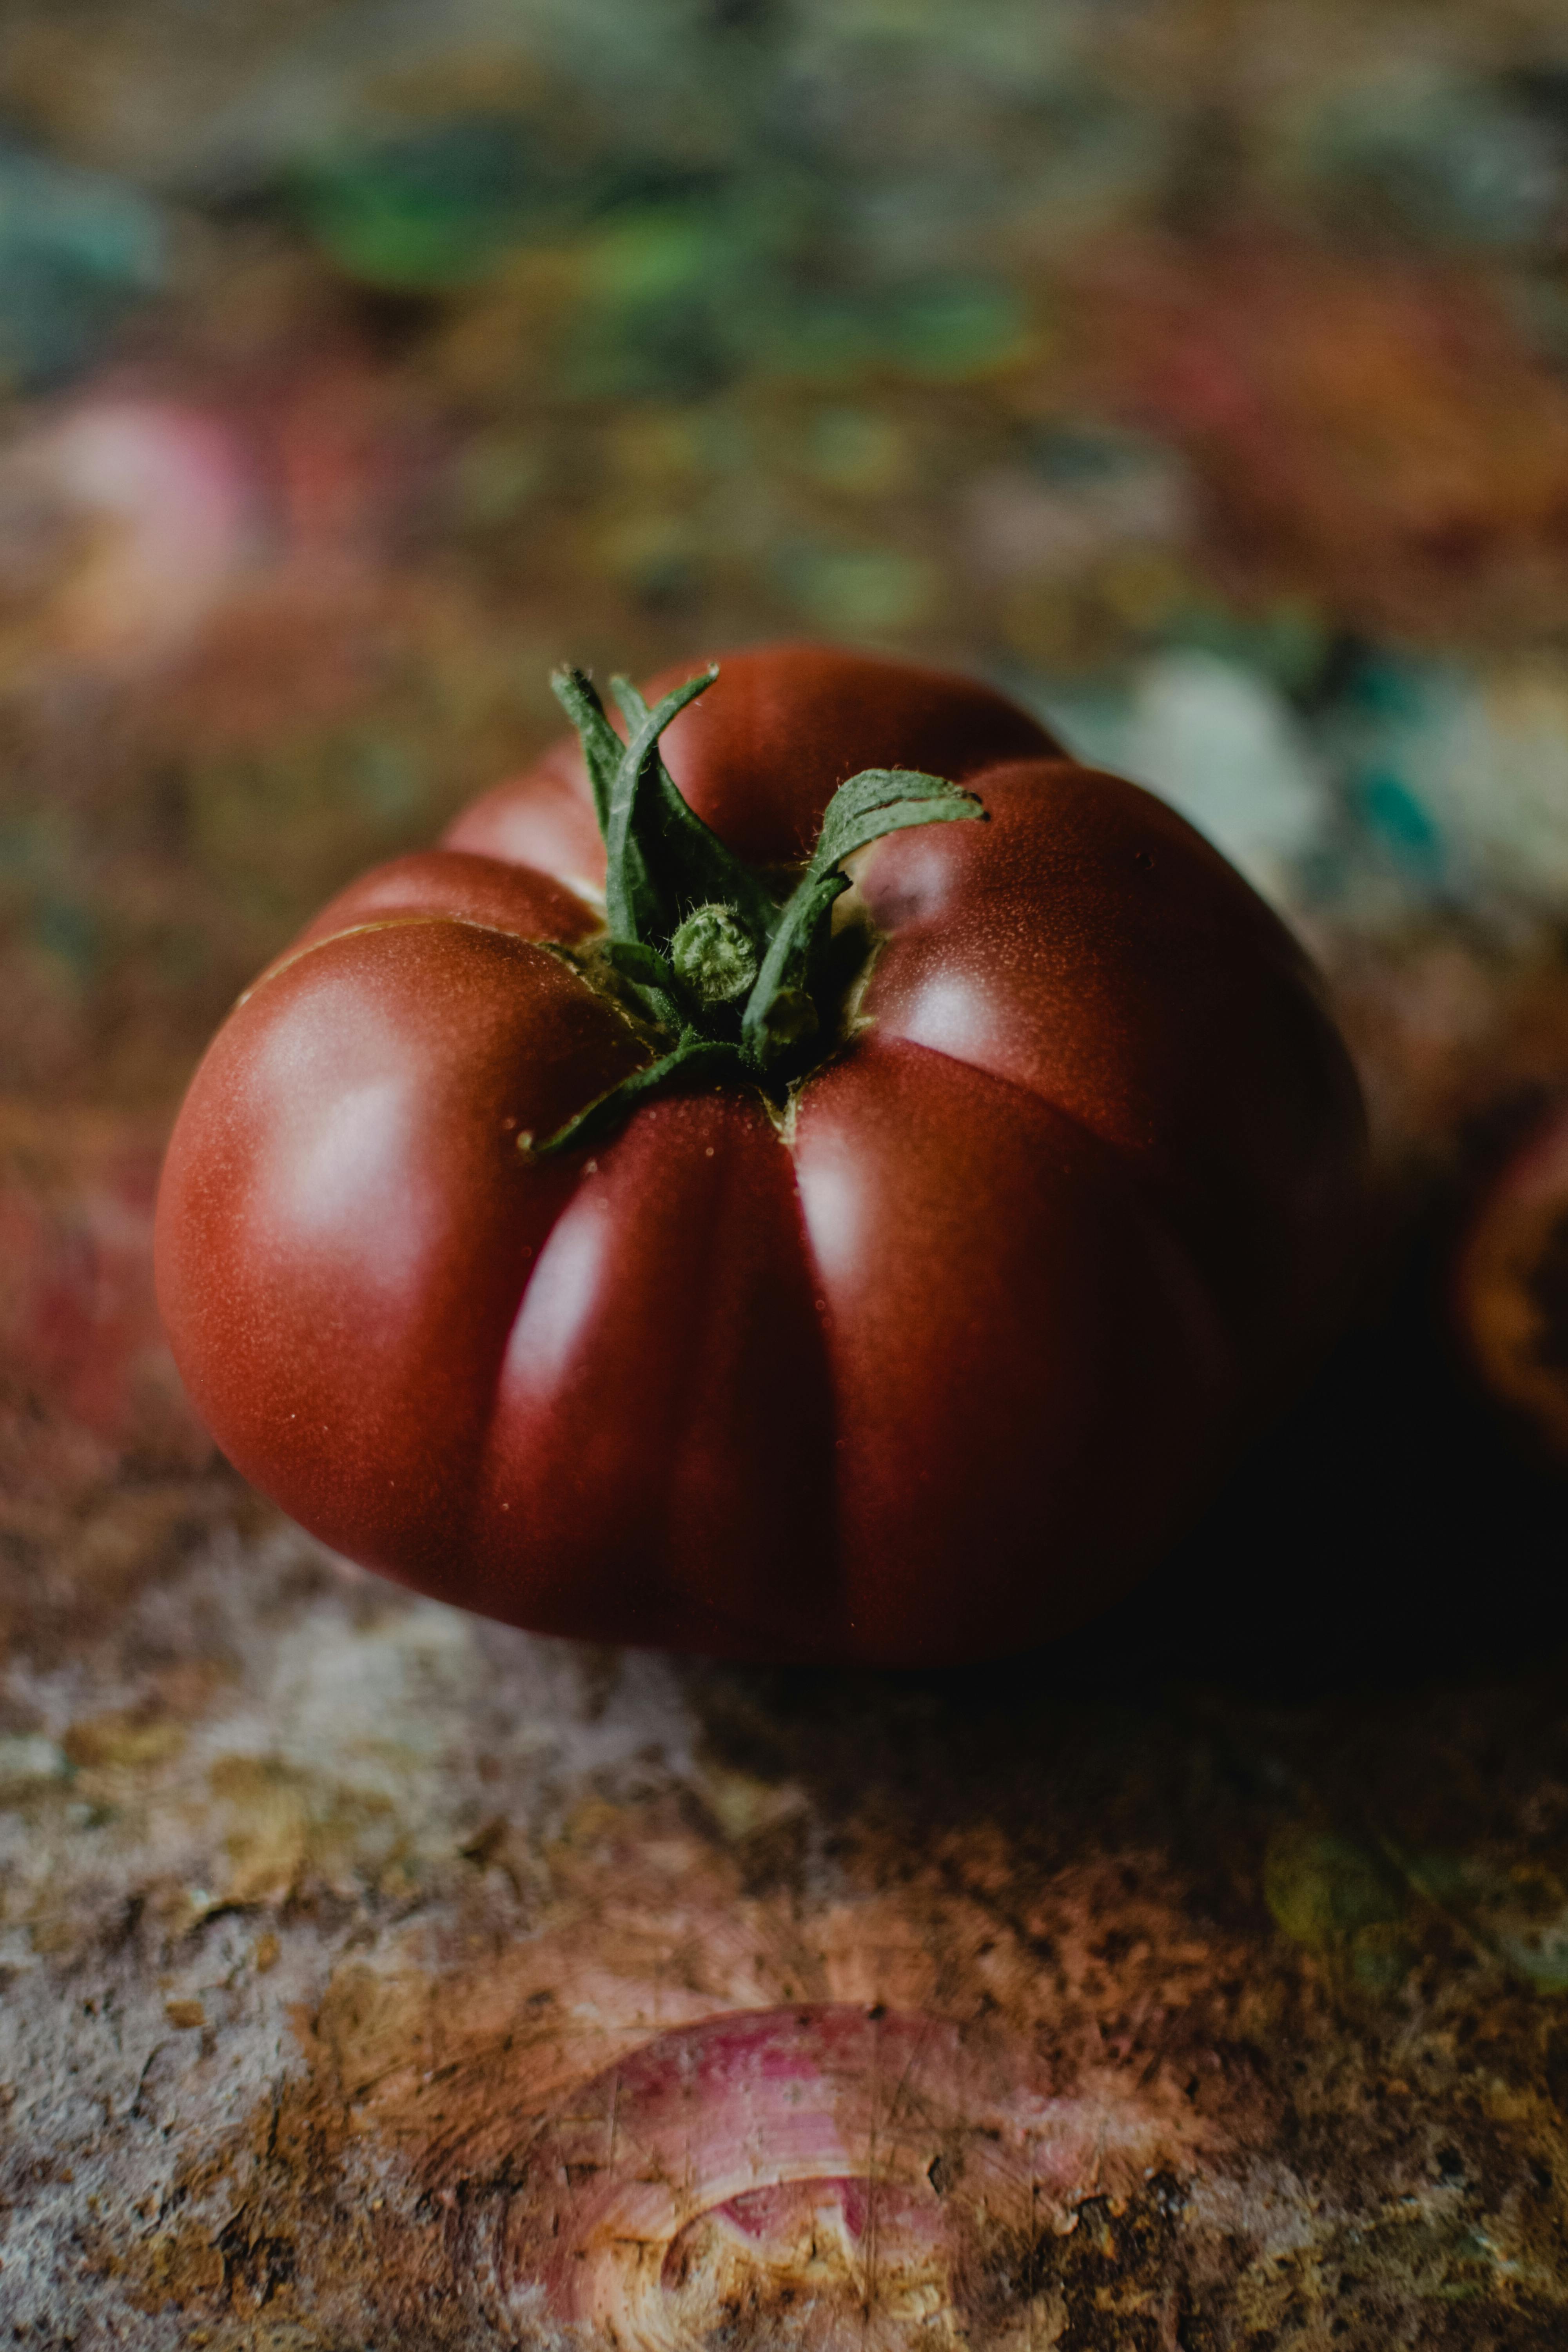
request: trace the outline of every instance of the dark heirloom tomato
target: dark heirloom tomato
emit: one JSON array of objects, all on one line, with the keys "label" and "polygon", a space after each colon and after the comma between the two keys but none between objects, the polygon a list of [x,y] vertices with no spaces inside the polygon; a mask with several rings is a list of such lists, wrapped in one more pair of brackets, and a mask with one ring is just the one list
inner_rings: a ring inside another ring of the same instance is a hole
[{"label": "dark heirloom tomato", "polygon": [[[159,1209],[159,1297],[194,1401],[236,1464],[330,1544],[426,1591],[541,1630],[766,1657],[937,1663],[1004,1651],[1067,1627],[1110,1600],[1146,1564],[1326,1334],[1345,1295],[1358,1223],[1363,1136],[1356,1083],[1301,951],[1223,858],[1156,799],[1074,762],[1029,718],[976,683],[826,648],[785,647],[731,656],[703,698],[654,712],[623,691],[632,747],[625,756],[576,673],[563,688],[592,759],[569,741],[466,812],[439,849],[397,861],[350,886],[241,1001],[197,1072],[171,1144]],[[700,921],[670,875],[719,875]]]}]

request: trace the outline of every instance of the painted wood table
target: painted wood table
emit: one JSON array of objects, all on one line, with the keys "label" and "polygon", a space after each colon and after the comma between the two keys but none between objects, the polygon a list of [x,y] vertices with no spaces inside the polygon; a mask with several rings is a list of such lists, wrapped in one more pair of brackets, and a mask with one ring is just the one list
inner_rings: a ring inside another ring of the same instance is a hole
[{"label": "painted wood table", "polygon": [[155,1329],[145,1265],[155,1126],[13,1108],[3,1126],[5,1669],[0,1689],[2,2341],[36,2347],[1382,2347],[1546,2348],[1568,2332],[1562,2101],[1568,2088],[1568,1723],[1562,1662],[1560,1502],[1441,1364],[1417,1261],[1204,1526],[1131,1603],[1061,1650],[949,1678],[743,1671],[531,1639],[412,1597],[331,1557],[238,1485],[188,1419]]},{"label": "painted wood table", "polygon": [[[1445,1274],[1468,1177],[1568,1076],[1568,325],[1562,295],[1568,139],[1561,7],[1076,6],[870,0],[471,0],[449,9],[305,0],[8,0],[0,34],[0,2352],[499,2352],[505,2347],[1045,2352],[1543,2352],[1568,2343],[1568,1610],[1563,1490],[1467,1384],[1446,1330]],[[420,845],[547,740],[554,661],[634,672],[784,634],[863,643],[994,677],[1183,806],[1312,933],[1368,1076],[1391,1210],[1366,1318],[1292,1417],[1138,1594],[1061,1649],[949,1678],[745,1672],[527,1639],[414,1599],[331,1558],[239,1485],[188,1416],[153,1315],[146,1252],[157,1157],[182,1085],[231,998],[356,870]]]}]

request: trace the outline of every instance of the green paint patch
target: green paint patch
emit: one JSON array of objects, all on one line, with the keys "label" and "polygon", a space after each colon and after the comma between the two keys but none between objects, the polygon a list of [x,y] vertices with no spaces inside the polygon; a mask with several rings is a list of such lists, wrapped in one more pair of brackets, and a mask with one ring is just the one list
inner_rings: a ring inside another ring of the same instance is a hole
[{"label": "green paint patch", "polygon": [[1310,1949],[1327,1952],[1350,1947],[1352,1974],[1372,1984],[1387,1981],[1400,1943],[1391,1933],[1405,1916],[1405,1890],[1396,1872],[1373,1851],[1340,1833],[1292,1825],[1277,1831],[1269,1842],[1264,1870],[1264,1896],[1275,1922],[1291,1940]]},{"label": "green paint patch", "polygon": [[1395,774],[1376,768],[1354,782],[1353,793],[1359,810],[1372,832],[1398,856],[1424,866],[1440,862],[1442,853],[1441,835],[1433,819],[1407,784]]},{"label": "green paint patch", "polygon": [[905,438],[896,423],[869,410],[843,405],[821,409],[810,420],[805,436],[805,467],[811,477],[827,488],[860,494],[877,494],[897,486],[904,473],[906,462]]},{"label": "green paint patch", "polygon": [[592,244],[585,257],[584,289],[590,297],[605,303],[652,304],[686,292],[733,259],[734,233],[731,225],[705,206],[639,208],[611,223]]},{"label": "green paint patch", "polygon": [[326,156],[300,174],[294,202],[315,237],[345,274],[372,286],[413,293],[481,278],[541,213],[553,217],[552,191],[539,188],[520,125],[504,120],[477,122],[455,120],[386,144]]},{"label": "green paint patch", "polygon": [[1323,614],[1309,602],[1285,600],[1248,614],[1210,600],[1184,602],[1164,624],[1161,634],[1165,642],[1204,651],[1268,677],[1282,693],[1296,694],[1310,686],[1321,672],[1330,651],[1331,633]]},{"label": "green paint patch", "polygon": [[783,556],[777,569],[784,592],[802,617],[818,626],[847,633],[903,627],[927,617],[939,601],[940,581],[934,564],[892,550],[798,550]]},{"label": "green paint patch", "polygon": [[909,289],[894,298],[889,308],[885,336],[889,357],[910,375],[935,380],[954,380],[983,373],[1025,355],[1030,344],[1028,314],[1018,290],[999,281],[966,276]]},{"label": "green paint patch", "polygon": [[1385,2216],[1367,2235],[1378,2257],[1379,2267],[1403,2273],[1413,2292],[1425,2300],[1448,2303],[1472,2300],[1493,2287],[1498,2265],[1496,2252],[1487,2234],[1460,2212],[1446,2213],[1424,2208],[1412,2201]]},{"label": "green paint patch", "polygon": [[1420,1855],[1409,1863],[1410,1882],[1443,1909],[1458,1919],[1480,1945],[1538,1994],[1568,1994],[1568,1888],[1557,1874],[1543,1864],[1527,1861],[1507,1869],[1478,1859],[1438,1853]]}]

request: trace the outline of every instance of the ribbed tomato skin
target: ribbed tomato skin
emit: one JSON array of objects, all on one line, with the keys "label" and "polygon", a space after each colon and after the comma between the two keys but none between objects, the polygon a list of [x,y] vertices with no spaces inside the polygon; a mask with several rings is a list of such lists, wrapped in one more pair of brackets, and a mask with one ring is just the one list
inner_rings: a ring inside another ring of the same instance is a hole
[{"label": "ribbed tomato skin", "polygon": [[1151,795],[1074,763],[1028,717],[973,682],[824,648],[785,646],[725,657],[717,685],[669,729],[667,763],[691,805],[741,854],[773,869],[801,861],[836,784],[867,765],[917,767],[969,785],[990,821],[906,829],[859,854],[853,898],[879,941],[848,1037],[803,1081],[784,1119],[745,1088],[655,1097],[596,1150],[540,1162],[517,1139],[549,1133],[648,1056],[628,1023],[550,946],[589,939],[603,866],[582,766],[567,745],[472,806],[431,850],[351,885],[240,1003],[196,1073],[169,1147],[157,1217],[159,1301],[194,1402],[235,1463],[300,1521],[347,1554],[447,1601],[542,1631],[766,1658],[920,1664],[994,1654],[1063,1630],[1114,1598],[1153,1557],[1327,1334],[1352,1273],[1363,1187],[1364,1129],[1354,1076],[1301,950],[1218,854]]}]

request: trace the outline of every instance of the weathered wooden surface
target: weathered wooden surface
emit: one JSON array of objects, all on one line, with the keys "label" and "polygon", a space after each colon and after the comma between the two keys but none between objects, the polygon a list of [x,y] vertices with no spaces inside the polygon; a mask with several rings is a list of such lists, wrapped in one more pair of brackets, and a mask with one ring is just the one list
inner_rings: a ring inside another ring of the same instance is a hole
[{"label": "weathered wooden surface", "polygon": [[32,1202],[34,1276],[7,1294],[3,2055],[5,2339],[32,2347],[395,2347],[547,2344],[1078,2347],[1547,2347],[1568,2331],[1562,2093],[1568,2084],[1568,1801],[1556,1531],[1532,1516],[1550,1496],[1433,1362],[1426,1334],[1397,1300],[1189,1547],[1133,1604],[1060,1653],[952,1680],[748,1673],[531,1640],[410,1597],[323,1554],[214,1464],[166,1383],[145,1291],[146,1139],[129,1129],[31,1118],[7,1129],[11,1228]]},{"label": "weathered wooden surface", "polygon": [[[1539,1097],[1568,1086],[1568,677],[1561,6],[1012,8],[749,4],[413,8],[221,0],[10,0],[0,41],[5,122],[68,177],[5,183],[0,258],[0,2346],[354,2352],[535,2345],[1010,2347],[1010,2352],[1542,2352],[1568,2339],[1568,1763],[1563,1496],[1468,1394],[1445,1339],[1441,1268],[1466,1185]],[[716,646],[793,631],[852,636],[1000,677],[1194,807],[1313,930],[1371,1083],[1397,1204],[1371,1324],[1175,1560],[1066,1652],[950,1681],[743,1674],[529,1642],[413,1600],[327,1558],[237,1484],[188,1419],[150,1309],[146,1220],[161,1136],[196,1054],[234,993],[356,868],[420,843],[545,740],[553,659],[646,671]],[[563,183],[464,177],[472,123],[573,164]],[[14,188],[59,206],[52,262]]]}]

